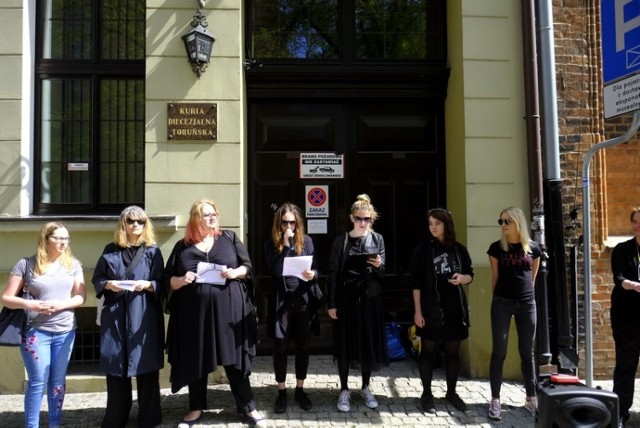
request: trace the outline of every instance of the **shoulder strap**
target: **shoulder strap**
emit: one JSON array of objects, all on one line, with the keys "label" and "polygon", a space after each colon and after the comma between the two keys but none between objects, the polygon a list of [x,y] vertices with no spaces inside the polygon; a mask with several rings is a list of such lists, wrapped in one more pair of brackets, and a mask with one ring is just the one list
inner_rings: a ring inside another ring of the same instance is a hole
[{"label": "shoulder strap", "polygon": [[140,260],[144,254],[145,246],[143,243],[138,249],[133,259],[125,271],[124,276],[125,279],[131,272],[136,265]]},{"label": "shoulder strap", "polygon": [[25,272],[23,278],[23,285],[22,290],[23,294],[28,293],[29,283],[30,285],[31,279],[31,272],[30,268],[29,257],[24,257],[25,263]]}]

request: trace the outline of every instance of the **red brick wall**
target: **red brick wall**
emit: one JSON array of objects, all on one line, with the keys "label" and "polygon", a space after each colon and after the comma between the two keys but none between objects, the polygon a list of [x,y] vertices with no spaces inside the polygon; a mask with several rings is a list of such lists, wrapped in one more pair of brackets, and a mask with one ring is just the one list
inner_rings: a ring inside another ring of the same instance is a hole
[{"label": "red brick wall", "polygon": [[[567,252],[571,246],[579,245],[579,238],[582,234],[582,196],[581,179],[584,154],[591,145],[616,137],[627,131],[631,115],[605,120],[601,111],[602,97],[600,41],[600,0],[554,0],[554,32],[556,47],[556,61],[561,165],[563,184],[563,212],[567,228],[566,239]],[[629,212],[631,207],[640,204],[640,177],[640,140],[634,139],[629,142],[597,152],[591,163],[590,197],[592,205],[591,209],[592,265],[591,273],[593,326],[594,378],[612,378],[615,361],[614,341],[611,334],[609,313],[610,305],[610,295],[613,284],[610,268],[611,249],[604,246],[605,239],[615,235],[630,235]],[[584,288],[582,247],[579,247],[578,276],[579,313],[583,314],[583,296]],[[584,374],[584,319],[581,314],[579,324],[579,336],[580,374]],[[574,225],[568,217],[569,212],[577,207],[579,211],[578,223]]]}]

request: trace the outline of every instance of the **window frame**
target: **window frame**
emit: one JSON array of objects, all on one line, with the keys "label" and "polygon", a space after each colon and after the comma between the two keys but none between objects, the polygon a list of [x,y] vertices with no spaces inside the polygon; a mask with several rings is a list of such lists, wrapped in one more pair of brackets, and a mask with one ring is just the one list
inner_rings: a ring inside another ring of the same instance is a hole
[{"label": "window frame", "polygon": [[[43,59],[43,27],[41,21],[44,3],[38,1],[36,6],[34,80],[34,102],[33,189],[33,213],[37,215],[90,213],[99,215],[110,214],[117,214],[125,207],[134,203],[144,207],[144,185],[138,201],[129,201],[114,203],[99,203],[101,174],[99,149],[100,139],[100,122],[99,111],[95,107],[100,105],[100,81],[113,79],[126,80],[138,80],[145,81],[146,56],[137,60],[125,59],[100,59],[100,36],[97,30],[93,32],[92,42],[94,47],[92,58],[87,60],[69,59]],[[42,125],[43,81],[51,79],[77,79],[89,79],[91,88],[91,154],[90,164],[91,200],[87,203],[42,203],[42,142],[43,132]],[[93,28],[99,28],[101,16],[100,12],[101,2],[93,2]]]}]

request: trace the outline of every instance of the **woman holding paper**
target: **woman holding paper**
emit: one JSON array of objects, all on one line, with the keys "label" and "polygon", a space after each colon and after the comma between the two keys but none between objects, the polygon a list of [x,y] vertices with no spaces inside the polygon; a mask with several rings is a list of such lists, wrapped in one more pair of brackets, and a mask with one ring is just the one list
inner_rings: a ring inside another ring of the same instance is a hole
[{"label": "woman holding paper", "polygon": [[[294,399],[305,410],[311,410],[312,402],[303,390],[304,382],[306,378],[309,360],[308,345],[313,320],[317,321],[318,302],[322,300],[322,293],[317,283],[317,273],[312,239],[304,233],[304,223],[299,208],[291,203],[284,203],[274,213],[271,236],[263,245],[267,264],[271,273],[272,285],[269,297],[267,329],[268,336],[274,338],[273,363],[276,381],[278,385],[278,395],[275,402],[274,412],[280,414],[287,410],[286,378],[289,341],[293,338],[295,342],[295,361],[296,383]],[[295,256],[308,265],[288,274],[283,273],[287,262],[292,261]]]},{"label": "woman holding paper", "polygon": [[160,396],[159,371],[164,365],[164,318],[158,299],[165,292],[162,280],[164,264],[162,253],[156,244],[156,235],[152,222],[141,207],[129,206],[122,211],[114,235],[114,241],[106,245],[97,263],[92,280],[98,297],[104,297],[104,306],[100,318],[100,367],[106,373],[107,387],[107,404],[101,427],[127,426],[132,405],[132,377],[136,377],[138,396],[138,427],[155,427],[162,423]]},{"label": "woman holding paper", "polygon": [[360,369],[362,377],[361,394],[367,407],[374,409],[378,407],[378,401],[370,390],[369,383],[372,371],[388,364],[381,292],[381,283],[384,278],[385,268],[385,247],[382,235],[373,231],[372,226],[378,215],[368,196],[363,194],[352,204],[349,217],[353,225],[352,230],[335,238],[332,246],[329,269],[328,288],[328,315],[334,322],[334,361],[337,361],[341,387],[337,405],[338,410],[345,412],[350,411],[351,397],[348,388],[349,368]]},{"label": "woman holding paper", "polygon": [[[189,410],[178,426],[192,426],[200,419],[207,408],[207,375],[223,365],[235,400],[237,411],[253,425],[266,424],[266,419],[256,409],[249,378],[253,358],[256,352],[257,328],[251,300],[251,292],[244,280],[251,278],[252,266],[247,249],[233,232],[221,229],[219,211],[211,199],[201,199],[192,204],[184,237],[176,243],[166,265],[164,277],[172,292],[169,304],[170,315],[167,338],[168,361],[171,365],[171,386],[174,393],[187,385],[189,392]],[[208,269],[219,269],[223,284],[217,281],[203,282],[197,272],[203,272]]]}]

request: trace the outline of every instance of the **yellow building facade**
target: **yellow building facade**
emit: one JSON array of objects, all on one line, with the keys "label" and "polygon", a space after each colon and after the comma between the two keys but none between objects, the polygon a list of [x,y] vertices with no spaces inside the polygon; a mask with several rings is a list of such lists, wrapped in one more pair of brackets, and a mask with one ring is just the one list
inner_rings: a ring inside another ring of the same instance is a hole
[{"label": "yellow building facade", "polygon": [[[181,36],[187,32],[198,2],[182,0],[146,1],[144,61],[144,207],[159,228],[161,252],[167,257],[174,243],[181,238],[192,201],[204,196],[215,198],[221,213],[223,225],[246,238],[253,232],[247,219],[256,213],[249,212],[249,128],[245,62],[246,58],[245,3],[239,0],[206,1],[202,11],[216,39],[210,65],[198,79],[187,62]],[[496,220],[502,207],[519,206],[529,210],[527,163],[527,148],[525,139],[521,12],[518,2],[503,0],[458,0],[446,2],[446,33],[449,75],[444,103],[444,132],[446,143],[446,206],[454,213],[459,239],[469,248],[477,277],[467,289],[471,311],[471,336],[463,345],[465,371],[473,378],[487,377],[491,350],[489,310],[491,301],[490,272],[486,250],[500,235]],[[35,101],[36,11],[35,0],[8,0],[0,3],[0,21],[3,29],[0,44],[0,210],[0,281],[4,284],[12,267],[20,258],[33,253],[38,229],[49,219],[61,219],[68,226],[73,237],[72,250],[83,264],[89,297],[85,308],[96,306],[91,279],[93,267],[105,244],[110,242],[118,213],[69,212],[63,215],[35,213],[34,180]],[[169,140],[167,136],[167,106],[172,103],[215,103],[217,107],[217,137],[216,141]],[[25,374],[17,348],[0,348],[0,390],[7,392],[22,391]],[[70,373],[69,391],[103,389],[104,381],[99,373]],[[505,378],[519,378],[519,363],[514,335],[505,367]],[[168,382],[168,365],[163,371],[163,384]],[[82,323],[90,323],[90,311],[82,317]],[[415,227],[426,229],[426,222]]]}]

